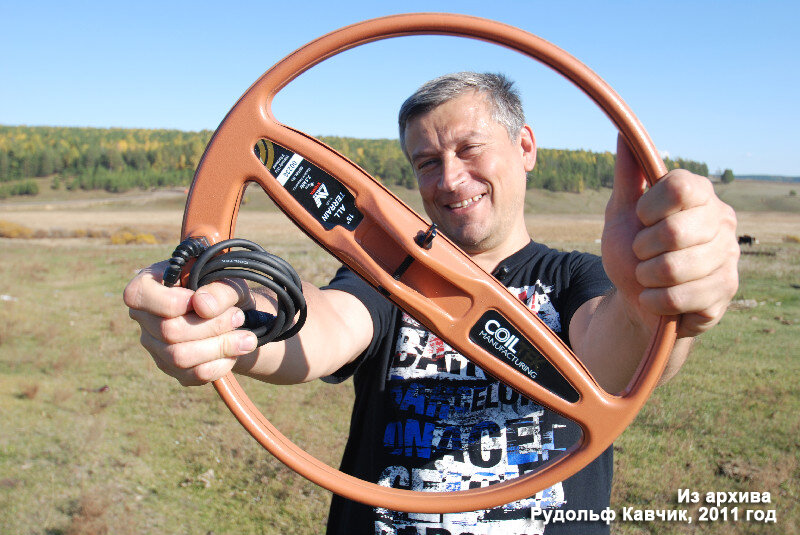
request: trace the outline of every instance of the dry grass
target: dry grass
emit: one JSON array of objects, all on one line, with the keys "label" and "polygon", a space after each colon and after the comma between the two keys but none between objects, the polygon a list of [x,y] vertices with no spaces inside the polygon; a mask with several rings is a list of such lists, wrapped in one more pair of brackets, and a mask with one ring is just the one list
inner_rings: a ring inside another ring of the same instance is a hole
[{"label": "dry grass", "polygon": [[22,387],[19,397],[25,399],[32,400],[36,397],[39,392],[40,385],[36,383],[31,384],[27,384]]},{"label": "dry grass", "polygon": [[599,252],[599,245],[603,227],[603,217],[599,215],[560,215],[527,215],[526,220],[527,227],[534,240],[547,244],[553,247],[564,249],[571,249],[575,248],[595,252]]},{"label": "dry grass", "polygon": [[[180,232],[181,209],[130,206],[123,210],[17,210],[4,213],[2,218],[41,232],[60,227],[66,233],[92,228],[111,232],[125,226],[147,233],[168,232],[167,244],[116,247],[92,238],[23,240],[0,239],[0,293],[14,298],[0,303],[0,409],[4,421],[0,440],[0,512],[12,511],[0,530],[9,533],[258,533],[320,533],[331,495],[300,478],[265,453],[230,416],[211,388],[183,389],[160,372],[138,343],[138,330],[121,304],[120,291],[138,268],[168,256]],[[774,252],[775,256],[744,256],[741,263],[743,286],[738,299],[756,301],[755,307],[729,312],[720,328],[704,338],[686,368],[654,397],[617,444],[617,475],[612,506],[675,507],[675,490],[688,487],[700,491],[755,490],[772,492],[780,517],[774,532],[797,534],[800,470],[796,453],[798,446],[797,336],[800,293],[788,284],[797,280],[799,249],[783,237],[799,235],[800,214],[740,214],[740,232],[758,236],[761,250]],[[352,386],[312,383],[291,388],[272,387],[243,378],[242,385],[262,412],[293,440],[327,463],[337,465],[347,432]],[[291,262],[304,278],[321,285],[339,264],[276,212],[259,210],[255,200],[240,215],[236,235],[254,240]],[[601,215],[550,215],[531,212],[526,221],[535,238],[558,247],[597,250],[602,224]],[[656,523],[615,525],[616,533],[770,533],[761,525],[731,524],[675,526]]]},{"label": "dry grass", "polygon": [[800,212],[800,198],[796,194],[798,183],[776,182],[749,180],[736,180],[735,183],[727,184],[715,183],[715,190],[722,200],[731,205],[738,211],[745,212],[766,212],[770,213],[785,212],[791,212],[796,213]]},{"label": "dry grass", "polygon": [[66,529],[63,535],[106,535],[110,532],[106,516],[107,517],[110,504],[110,500],[106,490],[94,490],[93,491],[85,493],[80,497]]},{"label": "dry grass", "polygon": [[41,229],[62,228],[66,230],[93,229],[107,230],[109,233],[121,227],[129,227],[152,232],[165,229],[179,233],[182,216],[180,210],[155,210],[145,207],[138,210],[123,211],[111,208],[98,209],[89,211],[72,209],[39,209],[6,211],[3,215],[3,219],[13,223],[30,227],[34,230]]},{"label": "dry grass", "polygon": [[797,235],[800,230],[800,213],[792,213],[770,212],[765,213],[747,212],[737,212],[738,223],[737,232],[740,235],[751,235],[757,237],[761,243],[761,245],[782,242],[786,236]]},{"label": "dry grass", "polygon": [[[83,234],[89,237],[103,231],[106,236],[125,228],[137,233],[151,233],[165,243],[173,243],[161,238],[172,237],[175,242],[179,238],[182,213],[181,209],[165,210],[131,210],[126,211],[98,210],[90,212],[79,212],[72,210],[51,210],[11,211],[4,214],[2,218],[9,223],[27,228],[30,232],[58,230],[78,238]],[[535,239],[548,243],[555,241],[569,241],[579,243],[592,243],[601,237],[603,214],[548,214],[529,212],[527,217],[528,227]],[[282,244],[293,243],[304,238],[303,233],[289,223],[285,216],[272,210],[268,211],[244,210],[240,212],[236,235],[268,244],[273,243]],[[789,241],[797,237],[800,226],[800,213],[739,212],[738,216],[738,233],[756,236],[762,244]]]},{"label": "dry grass", "polygon": [[[19,240],[49,240],[45,243],[54,243],[65,239],[74,240],[82,240],[103,238],[113,245],[135,245],[167,243],[171,243],[175,241],[176,232],[161,228],[149,232],[128,226],[111,230],[99,227],[83,228],[74,225],[50,227],[44,226],[45,222],[51,222],[51,218],[36,219],[33,227],[27,226],[14,222],[0,220],[0,238]],[[69,220],[69,214],[59,213],[58,215],[65,220]]]}]

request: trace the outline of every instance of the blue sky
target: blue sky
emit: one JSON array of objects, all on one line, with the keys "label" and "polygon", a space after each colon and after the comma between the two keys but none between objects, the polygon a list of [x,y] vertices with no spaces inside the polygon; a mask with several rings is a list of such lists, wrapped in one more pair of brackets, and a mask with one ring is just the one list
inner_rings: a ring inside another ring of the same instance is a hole
[{"label": "blue sky", "polygon": [[[307,42],[336,28],[372,17],[415,11],[449,11],[495,19],[537,34],[575,55],[611,84],[641,119],[659,149],[671,155],[705,161],[712,172],[731,167],[737,175],[760,173],[800,176],[800,160],[796,155],[800,78],[800,2],[690,1],[662,2],[608,0],[589,2],[517,0],[379,2],[375,1],[213,2],[24,2],[0,0],[0,124],[198,129],[214,129],[242,93],[271,65]],[[500,71],[518,81],[528,117],[541,147],[613,150],[616,141],[612,124],[575,88],[547,68],[503,48],[460,38],[414,37],[382,41],[351,50],[310,70],[279,94],[272,107],[279,120],[314,135],[396,138],[396,108],[420,83],[439,74],[460,70]]]}]

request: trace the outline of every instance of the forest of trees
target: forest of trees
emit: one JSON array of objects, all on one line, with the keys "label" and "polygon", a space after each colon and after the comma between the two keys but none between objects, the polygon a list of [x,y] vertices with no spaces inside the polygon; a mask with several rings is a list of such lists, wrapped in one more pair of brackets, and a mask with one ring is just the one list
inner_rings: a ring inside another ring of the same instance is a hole
[{"label": "forest of trees", "polygon": [[[38,177],[53,177],[52,188],[60,188],[121,192],[136,188],[188,185],[211,136],[211,131],[190,132],[171,130],[6,126],[0,125],[0,198],[12,195],[36,195],[39,187],[32,179]],[[539,149],[536,168],[529,175],[528,186],[556,191],[580,192],[587,188],[594,189],[611,186],[613,179],[614,156],[611,152],[598,153],[580,150]],[[322,141],[346,156],[385,184],[415,188],[414,175],[396,140],[335,137],[319,137]],[[708,176],[707,164],[681,159],[664,161],[669,168],[682,167],[701,175]]]},{"label": "forest of trees", "polygon": [[77,128],[53,127],[0,126],[0,184],[35,177],[54,176],[53,187],[64,187],[68,189],[101,189],[113,192],[125,191],[129,189],[188,184],[211,135],[211,131],[187,132],[171,130]]}]

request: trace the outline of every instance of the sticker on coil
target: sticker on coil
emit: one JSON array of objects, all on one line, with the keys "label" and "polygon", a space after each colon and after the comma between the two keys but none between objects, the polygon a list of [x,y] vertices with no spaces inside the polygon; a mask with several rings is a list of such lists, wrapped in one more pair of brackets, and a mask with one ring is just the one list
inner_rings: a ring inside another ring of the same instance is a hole
[{"label": "sticker on coil", "polygon": [[470,340],[489,352],[496,357],[505,361],[518,371],[565,400],[572,402],[578,401],[579,397],[578,393],[545,357],[515,328],[497,311],[489,310],[483,314],[479,321],[472,328],[469,334]]},{"label": "sticker on coil", "polygon": [[269,140],[260,139],[254,148],[255,154],[278,182],[328,231],[338,225],[353,231],[363,219],[363,214],[355,207],[355,199],[351,192],[335,178],[301,156]]}]

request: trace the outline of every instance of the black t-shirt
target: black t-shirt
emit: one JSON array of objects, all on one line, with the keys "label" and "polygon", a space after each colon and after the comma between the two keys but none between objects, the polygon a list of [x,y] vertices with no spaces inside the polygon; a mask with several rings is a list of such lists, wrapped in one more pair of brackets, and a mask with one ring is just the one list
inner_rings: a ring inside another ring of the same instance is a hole
[{"label": "black t-shirt", "polygon": [[[324,380],[335,383],[354,376],[355,398],[349,435],[340,470],[365,480],[399,488],[429,491],[463,490],[526,474],[573,445],[580,437],[579,426],[525,398],[488,375],[348,270],[342,267],[328,287],[356,295],[370,311],[375,332],[370,345],[358,359]],[[541,520],[532,521],[532,509],[568,509],[601,511],[609,505],[612,474],[611,448],[576,475],[530,498],[490,510],[449,514],[412,514],[370,507],[334,495],[328,523],[328,534],[427,535],[541,534],[545,528]],[[579,252],[563,253],[533,242],[500,263],[494,275],[527,305],[568,344],[568,325],[575,311],[588,300],[608,292],[611,287],[598,257]],[[569,533],[609,533],[604,523],[552,523],[546,527],[547,535]]]}]

